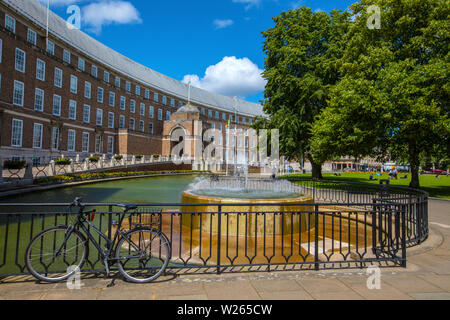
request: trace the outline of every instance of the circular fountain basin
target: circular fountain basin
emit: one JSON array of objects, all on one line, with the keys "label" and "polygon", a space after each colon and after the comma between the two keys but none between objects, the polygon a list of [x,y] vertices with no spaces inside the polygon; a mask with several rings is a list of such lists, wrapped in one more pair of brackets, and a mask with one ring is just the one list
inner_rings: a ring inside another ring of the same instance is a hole
[{"label": "circular fountain basin", "polygon": [[[229,236],[254,236],[261,237],[268,235],[297,234],[309,230],[314,224],[314,216],[308,212],[313,212],[313,206],[303,204],[313,203],[313,199],[293,192],[284,192],[265,190],[253,190],[235,189],[231,190],[223,189],[198,189],[182,192],[182,202],[189,204],[206,204],[199,206],[181,208],[183,213],[182,224],[195,230],[199,229],[208,233],[217,234],[219,229],[219,221],[220,217],[221,234]],[[220,216],[208,214],[218,212],[218,206],[212,204],[222,204]],[[226,206],[234,203],[245,204],[238,206]]]}]

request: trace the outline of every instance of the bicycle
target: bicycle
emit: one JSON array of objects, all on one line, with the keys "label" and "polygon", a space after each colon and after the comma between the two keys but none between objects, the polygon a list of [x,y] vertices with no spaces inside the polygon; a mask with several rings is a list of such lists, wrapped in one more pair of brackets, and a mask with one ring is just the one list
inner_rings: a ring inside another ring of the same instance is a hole
[{"label": "bicycle", "polygon": [[[116,206],[123,208],[123,212],[120,216],[114,236],[111,240],[98,228],[93,223],[96,210],[84,212],[85,206],[80,198],[76,198],[69,208],[78,207],[78,213],[72,224],[55,226],[42,231],[31,240],[26,250],[25,257],[26,266],[31,274],[39,280],[52,283],[66,280],[82,269],[83,265],[89,256],[89,239],[98,251],[105,267],[107,278],[110,273],[110,265],[116,263],[119,271],[126,280],[135,283],[145,283],[152,282],[165,272],[171,256],[170,242],[164,233],[152,227],[160,223],[149,223],[150,228],[138,223],[130,230],[125,232],[121,230],[123,220],[129,211],[137,209],[136,205],[117,204]],[[106,247],[104,251],[89,230],[93,230],[106,241]],[[71,266],[67,271],[61,273],[61,268]]]}]

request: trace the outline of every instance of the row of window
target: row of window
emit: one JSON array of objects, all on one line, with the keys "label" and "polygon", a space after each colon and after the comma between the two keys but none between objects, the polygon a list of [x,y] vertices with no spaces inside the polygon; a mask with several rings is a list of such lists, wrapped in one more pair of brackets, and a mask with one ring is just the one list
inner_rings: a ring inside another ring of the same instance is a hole
[{"label": "row of window", "polygon": [[[23,107],[24,103],[25,90],[24,83],[16,80],[14,81],[13,98],[13,103],[14,105]],[[44,109],[45,91],[39,88],[35,88],[35,94],[34,109],[43,113]],[[61,103],[62,99],[60,95],[53,94],[53,104],[52,113],[56,116],[61,116]],[[76,114],[77,102],[74,100],[69,100],[69,119],[76,120]],[[90,122],[90,105],[84,105],[83,114],[83,122],[88,123]],[[146,108],[145,104],[141,103],[139,113],[141,116],[145,116]],[[148,112],[149,118],[154,118],[154,107],[149,105]],[[157,119],[163,121],[163,109],[158,109]],[[132,99],[130,106],[131,112],[135,114],[135,101]],[[102,119],[103,109],[97,109],[97,119]],[[121,110],[125,110],[125,100],[121,98]],[[166,111],[166,120],[170,120],[171,115],[171,111]],[[101,121],[97,121],[97,125],[102,125]],[[107,114],[114,115],[114,113],[110,112]]]},{"label": "row of window", "polygon": [[[12,119],[12,123],[11,146],[16,147],[22,147],[23,133],[23,120],[17,119]],[[42,149],[43,131],[43,124],[39,123],[34,123],[33,128],[33,143],[32,147],[35,149]],[[76,151],[76,131],[69,128],[67,136],[67,151],[72,152]],[[53,150],[60,150],[60,129],[56,127],[52,127],[51,148]],[[90,132],[82,132],[82,139],[81,152],[90,152],[89,147]],[[103,153],[103,136],[99,135],[95,135],[95,153]],[[107,136],[107,148],[106,152],[110,154],[114,152],[114,136]]]},{"label": "row of window", "polygon": [[[26,54],[23,50],[16,48],[16,70],[25,73]],[[45,81],[45,62],[37,58],[36,76],[40,81]],[[5,27],[15,34],[16,23],[15,19],[6,14],[5,17]],[[55,86],[62,88],[62,70],[55,68]],[[27,40],[36,46],[37,35],[34,30],[28,28]],[[75,76],[71,76],[70,87],[71,92],[77,94],[77,80]],[[71,65],[71,52],[63,48],[63,61]],[[78,69],[82,71],[86,70],[86,61],[82,58],[78,56]],[[47,51],[54,56],[55,44],[47,39]],[[91,93],[91,83],[85,82],[85,97],[90,99]],[[103,88],[98,88],[97,93],[97,101],[103,104]],[[91,69],[91,75],[98,79],[98,67],[92,64]],[[103,77],[103,82],[110,83],[110,73],[105,70]],[[115,99],[115,93],[110,93],[109,105],[114,107]],[[120,88],[121,84],[121,77],[115,76],[114,82],[116,87]],[[125,90],[131,93],[131,82],[125,81]],[[135,85],[135,95],[141,96],[141,86]],[[144,88],[144,97],[149,100],[150,98],[150,91]],[[161,96],[162,104],[167,105],[169,99],[165,96]],[[159,94],[154,92],[153,99],[155,102],[159,102]],[[170,98],[170,106],[175,108],[175,99]],[[213,119],[213,111],[208,109],[208,117]],[[220,117],[219,111],[214,111],[217,121]],[[227,122],[227,116],[223,112],[222,120]],[[242,124],[246,125],[247,119],[242,117]],[[205,108],[201,108],[202,115],[206,114]],[[0,63],[1,61],[1,38],[0,40]],[[182,101],[178,101],[178,107],[182,106]],[[235,122],[239,124],[239,117],[236,117]],[[252,120],[248,118],[248,124],[252,124]],[[234,120],[231,114],[229,117],[230,121]],[[121,106],[122,109],[122,101]]]}]

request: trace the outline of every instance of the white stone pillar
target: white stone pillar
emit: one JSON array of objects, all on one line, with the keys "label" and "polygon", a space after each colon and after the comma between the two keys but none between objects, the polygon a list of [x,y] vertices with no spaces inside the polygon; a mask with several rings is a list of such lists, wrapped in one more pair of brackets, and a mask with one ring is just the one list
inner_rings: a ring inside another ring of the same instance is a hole
[{"label": "white stone pillar", "polygon": [[133,154],[132,159],[132,163],[133,165],[136,164],[136,158]]},{"label": "white stone pillar", "polygon": [[50,176],[54,176],[56,175],[55,162],[54,160],[51,160],[49,164],[49,174]]}]

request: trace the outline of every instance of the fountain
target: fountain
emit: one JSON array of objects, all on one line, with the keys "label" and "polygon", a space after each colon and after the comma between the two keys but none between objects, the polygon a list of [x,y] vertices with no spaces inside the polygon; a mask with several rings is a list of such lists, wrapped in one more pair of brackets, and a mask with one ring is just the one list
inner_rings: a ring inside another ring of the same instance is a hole
[{"label": "fountain", "polygon": [[[195,207],[183,207],[183,225],[195,229],[200,229],[206,233],[218,234],[218,215],[206,214],[202,216],[201,213],[210,213],[218,211],[218,204],[222,205],[220,216],[223,220],[220,234],[230,236],[248,236],[251,232],[262,236],[270,230],[270,234],[277,235],[292,233],[300,233],[308,230],[313,223],[313,217],[307,213],[313,210],[312,206],[302,204],[313,202],[312,198],[303,196],[301,187],[286,180],[252,179],[248,178],[248,170],[244,170],[246,177],[222,177],[214,179],[198,179],[190,185],[188,190],[182,192],[182,202],[192,204],[203,204]],[[238,224],[245,215],[245,223]],[[240,206],[227,206],[227,204],[236,204]],[[305,217],[298,218],[299,214]]]}]

